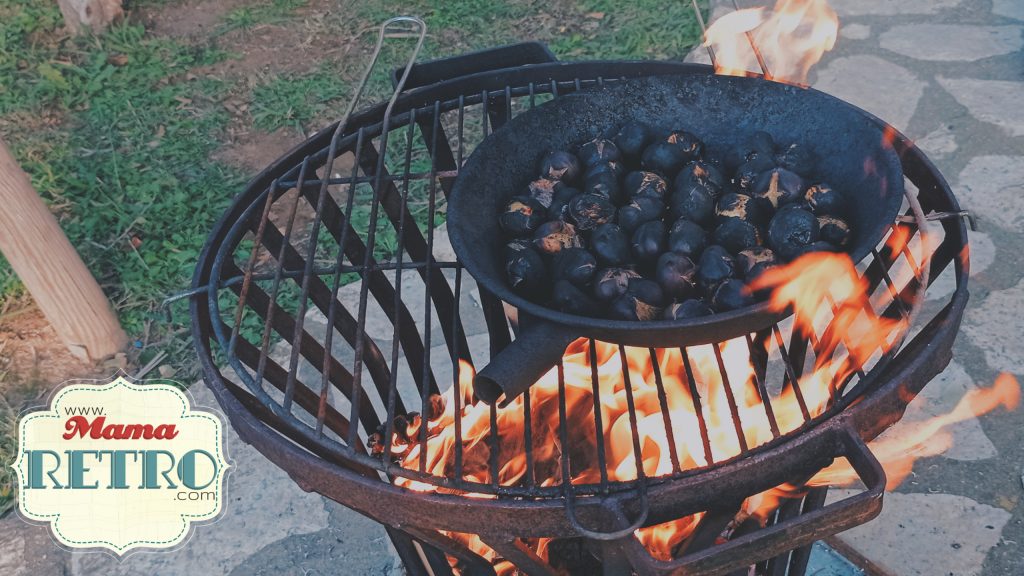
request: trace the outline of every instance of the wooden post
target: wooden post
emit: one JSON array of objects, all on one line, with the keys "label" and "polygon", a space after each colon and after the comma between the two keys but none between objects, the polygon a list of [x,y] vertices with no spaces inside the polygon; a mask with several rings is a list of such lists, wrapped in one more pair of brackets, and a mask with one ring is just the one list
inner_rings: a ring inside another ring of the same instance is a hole
[{"label": "wooden post", "polygon": [[94,362],[118,352],[125,346],[127,339],[104,293],[62,231],[56,219],[32,187],[28,177],[13,158],[4,141],[0,138],[0,250],[24,284],[47,319],[73,355],[87,362]]},{"label": "wooden post", "polygon": [[89,30],[95,33],[101,32],[111,23],[122,18],[124,13],[122,4],[123,0],[57,0],[67,27],[71,33],[77,35]]}]

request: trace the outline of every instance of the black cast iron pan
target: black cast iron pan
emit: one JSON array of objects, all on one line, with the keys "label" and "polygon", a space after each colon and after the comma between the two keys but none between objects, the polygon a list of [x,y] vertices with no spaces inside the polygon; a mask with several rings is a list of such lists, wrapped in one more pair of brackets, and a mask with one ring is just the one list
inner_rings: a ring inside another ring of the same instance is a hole
[{"label": "black cast iron pan", "polygon": [[513,292],[505,279],[503,251],[506,240],[497,224],[497,215],[509,198],[536,177],[542,157],[551,150],[570,149],[630,119],[669,129],[686,129],[701,138],[711,156],[725,157],[755,130],[765,130],[781,142],[800,142],[811,147],[818,157],[817,173],[856,200],[848,216],[854,233],[850,251],[856,263],[876,246],[897,215],[904,191],[901,165],[895,152],[883,140],[883,122],[849,104],[821,92],[758,79],[698,73],[628,80],[564,96],[515,117],[478,146],[459,172],[448,206],[448,231],[455,253],[480,286],[519,310],[520,328],[517,338],[476,375],[475,390],[479,398],[491,404],[504,394],[504,403],[515,398],[558,362],[568,344],[582,336],[624,345],[647,347],[675,347],[720,342],[771,326],[785,316],[760,303],[743,309],[689,320],[636,322],[590,318],[563,313],[529,301]]}]

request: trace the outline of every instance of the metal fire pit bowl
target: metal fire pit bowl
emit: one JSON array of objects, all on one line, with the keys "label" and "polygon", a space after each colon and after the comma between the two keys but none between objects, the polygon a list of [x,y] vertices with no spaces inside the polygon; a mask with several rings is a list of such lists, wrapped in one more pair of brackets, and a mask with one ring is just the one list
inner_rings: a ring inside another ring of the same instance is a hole
[{"label": "metal fire pit bowl", "polygon": [[[312,136],[253,179],[213,229],[196,267],[190,301],[192,333],[205,378],[239,435],[284,470],[305,490],[315,491],[385,524],[411,574],[451,574],[444,553],[458,558],[469,573],[493,574],[491,564],[440,531],[472,532],[527,574],[553,574],[520,540],[533,537],[581,538],[601,559],[607,574],[723,574],[871,519],[880,509],[885,474],[864,445],[900,418],[910,400],[947,365],[967,299],[967,232],[959,217],[927,223],[929,242],[922,242],[922,213],[905,209],[892,228],[909,235],[911,247],[893,251],[884,242],[859,264],[873,291],[889,291],[897,300],[876,313],[896,318],[909,313],[903,302],[921,300],[921,278],[953,280],[952,295],[924,306],[902,346],[862,369],[840,388],[827,410],[792,432],[705,467],[626,482],[504,486],[403,468],[366,450],[367,438],[382,426],[392,435],[394,416],[412,411],[429,414],[429,395],[459,383],[453,375],[460,360],[479,366],[510,343],[513,333],[500,300],[475,286],[460,264],[444,251],[438,215],[465,156],[492,130],[541,101],[630,78],[713,74],[707,66],[665,62],[557,62],[541,45],[525,44],[411,67],[392,103],[374,106]],[[779,522],[769,527],[667,562],[653,559],[633,536],[633,530],[713,508],[727,509],[752,495],[791,480],[808,477],[840,456],[849,459],[867,487],[864,493]],[[894,130],[893,147],[925,213],[958,213],[960,209],[945,180],[921,151]],[[809,345],[783,324],[748,334],[748,344],[775,340],[786,366],[783,377],[794,383],[810,360]],[[423,494],[391,484],[400,476],[441,490]],[[930,247],[927,270],[916,269],[915,243]],[[563,438],[570,434],[563,415],[558,424]],[[465,498],[464,492],[484,494],[486,498]],[[492,427],[492,449],[501,450]]]}]

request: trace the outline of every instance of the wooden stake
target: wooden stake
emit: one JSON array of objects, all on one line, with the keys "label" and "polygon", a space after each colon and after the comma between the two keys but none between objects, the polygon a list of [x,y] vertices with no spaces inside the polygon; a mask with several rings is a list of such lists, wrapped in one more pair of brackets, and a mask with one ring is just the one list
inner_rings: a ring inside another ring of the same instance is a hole
[{"label": "wooden stake", "polygon": [[100,33],[111,23],[122,18],[124,13],[122,4],[123,0],[57,0],[65,21],[66,26],[72,34],[78,35],[88,31]]},{"label": "wooden stake", "polygon": [[56,219],[32,187],[28,177],[13,158],[4,141],[0,138],[0,251],[7,259],[49,322],[73,355],[87,362],[94,362],[120,351],[128,340],[104,293],[62,231]]}]

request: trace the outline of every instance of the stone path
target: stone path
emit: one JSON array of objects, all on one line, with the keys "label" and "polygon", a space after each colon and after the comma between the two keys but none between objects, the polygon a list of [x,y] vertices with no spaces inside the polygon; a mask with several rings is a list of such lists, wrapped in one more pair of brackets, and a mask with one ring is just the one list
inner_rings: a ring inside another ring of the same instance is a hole
[{"label": "stone path", "polygon": [[[840,41],[811,75],[814,86],[857,104],[900,128],[929,154],[949,180],[962,203],[978,216],[982,231],[972,234],[972,298],[952,364],[912,407],[903,426],[949,409],[970,387],[990,384],[1001,370],[1024,378],[1024,147],[1024,0],[831,0],[841,19]],[[230,503],[224,516],[213,525],[200,527],[186,546],[169,554],[136,554],[121,562],[102,555],[64,552],[52,546],[44,528],[28,526],[12,516],[0,521],[0,574],[239,574],[402,574],[400,565],[380,526],[322,497],[302,492],[289,478],[231,432],[228,451],[236,466],[228,476]],[[842,536],[844,542],[893,575],[1007,576],[1024,574],[1024,410],[1012,414],[996,413],[955,427],[955,445],[944,456],[921,460],[910,478],[886,499],[882,517]],[[846,576],[861,573],[830,560],[826,548],[815,553],[814,573]],[[948,278],[940,278],[929,295],[933,302],[953,289]],[[191,389],[201,404],[214,401],[201,382]],[[714,0],[716,16],[732,3]],[[706,53],[698,48],[690,58],[706,61]],[[463,302],[474,303],[471,285]],[[482,331],[483,325],[472,325],[469,336]],[[376,336],[386,335],[389,327],[380,326]]]},{"label": "stone path", "polygon": [[[963,206],[976,213],[982,231],[971,234],[971,300],[950,366],[911,407],[903,425],[950,409],[971,386],[988,386],[1002,370],[1024,377],[1024,168],[1024,0],[830,0],[840,17],[841,31],[836,47],[810,75],[813,86],[856,104],[896,126],[927,152],[949,181]],[[1016,576],[1024,573],[1024,410],[1013,413],[996,413],[955,427],[953,447],[943,456],[918,461],[913,475],[893,493],[887,494],[882,515],[873,522],[844,534],[841,539],[874,563],[894,575]],[[942,278],[929,298],[934,299],[953,290],[949,280]],[[691,57],[707,58],[698,50]]]}]

